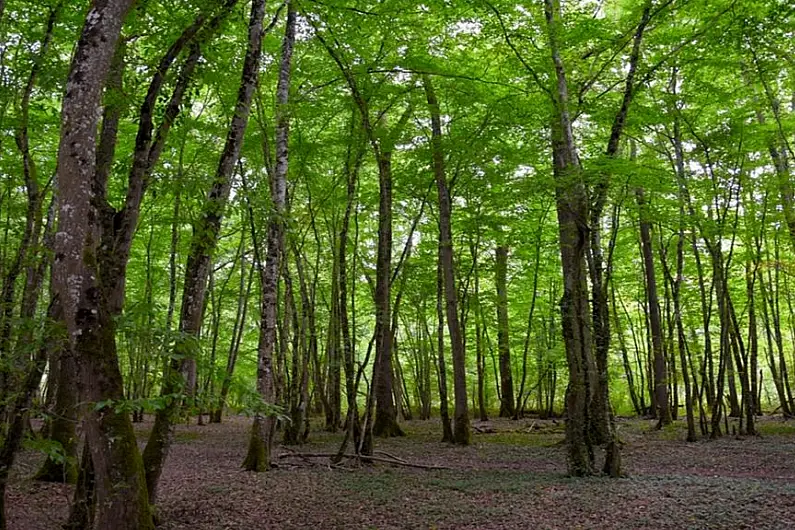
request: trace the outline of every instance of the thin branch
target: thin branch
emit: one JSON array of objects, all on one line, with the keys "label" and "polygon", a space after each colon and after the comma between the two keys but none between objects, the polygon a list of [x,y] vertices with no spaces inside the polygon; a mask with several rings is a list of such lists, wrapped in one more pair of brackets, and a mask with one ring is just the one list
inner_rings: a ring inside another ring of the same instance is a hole
[{"label": "thin branch", "polygon": [[374,456],[367,456],[351,454],[346,454],[340,455],[336,453],[283,453],[277,456],[279,459],[284,458],[299,458],[303,459],[316,458],[344,458],[369,462],[379,462],[399,466],[430,470],[446,470],[451,468],[445,466],[429,465],[409,462],[398,460],[391,458],[382,458]]}]

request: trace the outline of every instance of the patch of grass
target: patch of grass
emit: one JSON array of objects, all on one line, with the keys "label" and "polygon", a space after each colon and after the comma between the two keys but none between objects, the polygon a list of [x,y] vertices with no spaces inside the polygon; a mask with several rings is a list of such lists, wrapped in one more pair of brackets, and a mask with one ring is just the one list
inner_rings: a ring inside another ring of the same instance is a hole
[{"label": "patch of grass", "polygon": [[498,433],[480,434],[473,436],[473,441],[476,443],[494,444],[516,446],[525,446],[546,447],[557,444],[563,435],[563,433],[552,433],[548,432],[540,433],[508,432],[496,432]]},{"label": "patch of grass", "polygon": [[486,493],[505,493],[526,495],[533,492],[537,487],[550,484],[561,480],[561,477],[544,474],[524,472],[507,472],[503,470],[487,470],[485,471],[470,471],[465,475],[458,474],[426,479],[425,484],[431,487],[456,491],[469,494]]},{"label": "patch of grass", "polygon": [[788,436],[795,435],[795,422],[785,421],[778,419],[774,420],[757,422],[757,427],[761,435],[775,435]]},{"label": "patch of grass", "polygon": [[407,483],[401,475],[389,469],[385,469],[372,473],[354,473],[348,474],[342,477],[338,484],[339,487],[363,499],[379,502],[385,502],[393,499],[401,487],[405,487]]},{"label": "patch of grass", "polygon": [[174,442],[188,442],[197,440],[201,437],[201,433],[192,431],[181,431],[175,433],[174,438]]}]

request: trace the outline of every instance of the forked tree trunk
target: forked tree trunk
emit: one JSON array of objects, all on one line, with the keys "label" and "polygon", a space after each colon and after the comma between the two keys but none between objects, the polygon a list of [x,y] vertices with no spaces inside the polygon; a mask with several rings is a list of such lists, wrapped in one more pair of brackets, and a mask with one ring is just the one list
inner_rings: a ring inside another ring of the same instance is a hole
[{"label": "forked tree trunk", "polygon": [[[273,353],[276,342],[278,281],[285,226],[286,184],[287,180],[290,114],[288,107],[292,64],[292,58],[296,27],[296,12],[294,2],[289,0],[276,95],[276,145],[275,170],[270,179],[271,202],[273,210],[268,225],[265,262],[259,261],[262,290],[260,332],[258,347],[257,390],[263,403],[272,405],[276,401],[273,377]],[[276,420],[272,413],[258,411],[254,416],[247,456],[242,464],[247,471],[267,471],[271,464],[271,449],[275,430]]]},{"label": "forked tree trunk", "polygon": [[[102,90],[126,13],[132,4],[131,0],[120,0],[114,2],[100,1],[95,3],[87,17],[74,55],[63,101],[61,137],[58,156],[58,201],[59,225],[55,240],[55,260],[53,266],[54,290],[62,305],[71,347],[75,353],[80,373],[82,399],[87,402],[119,401],[124,399],[122,380],[115,349],[114,328],[106,298],[102,290],[98,257],[102,235],[100,216],[92,187],[85,184],[94,181],[96,165],[96,136]],[[97,511],[94,528],[142,530],[153,528],[142,464],[129,415],[111,405],[98,409],[93,407],[86,413],[85,429],[96,477]]]},{"label": "forked tree trunk", "polygon": [[[589,239],[588,216],[588,200],[572,129],[568,103],[568,85],[559,42],[561,19],[559,0],[544,0],[545,14],[552,61],[555,69],[555,83],[551,94],[554,105],[551,133],[554,175],[556,182],[556,197],[559,228],[559,242],[563,275],[563,296],[561,300],[562,328],[569,372],[569,384],[566,394],[566,439],[568,450],[568,473],[573,476],[591,475],[594,471],[589,404],[593,398],[592,393],[599,389],[599,383],[591,330],[591,318],[587,283],[586,260]],[[614,477],[620,475],[620,454],[615,438],[610,436],[604,470]]]},{"label": "forked tree trunk", "polygon": [[[590,432],[594,443],[601,444],[611,441],[614,428],[609,399],[608,376],[608,358],[611,340],[610,319],[608,297],[608,286],[611,280],[611,266],[605,267],[601,234],[603,210],[606,204],[610,185],[610,175],[605,172],[596,184],[590,206],[590,237],[587,255],[589,273],[591,282],[593,335],[596,362],[599,372],[598,387],[591,390],[592,397],[590,413],[592,417]],[[605,152],[606,156],[612,159],[619,157],[619,146],[626,124],[630,108],[639,84],[636,79],[638,67],[641,57],[641,46],[646,28],[651,18],[651,1],[647,0],[633,38],[633,44],[629,59],[628,67],[621,104],[614,117],[609,138]]]},{"label": "forked tree trunk", "polygon": [[348,290],[349,285],[347,256],[351,215],[355,206],[357,183],[365,148],[355,144],[357,140],[361,140],[356,133],[356,112],[355,107],[352,112],[350,131],[350,141],[345,162],[345,172],[347,180],[346,191],[346,207],[339,235],[339,250],[337,255],[339,271],[339,320],[342,338],[343,358],[347,407],[345,436],[338,453],[340,458],[345,453],[348,441],[353,440],[355,452],[358,452],[358,438],[360,431],[357,397],[357,388],[355,360],[355,352],[348,310],[349,305]]}]

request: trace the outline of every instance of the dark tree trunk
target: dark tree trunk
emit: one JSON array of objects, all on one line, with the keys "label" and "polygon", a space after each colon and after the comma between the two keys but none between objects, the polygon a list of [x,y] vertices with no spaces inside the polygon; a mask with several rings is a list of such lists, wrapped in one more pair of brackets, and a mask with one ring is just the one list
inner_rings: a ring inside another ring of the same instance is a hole
[{"label": "dark tree trunk", "polygon": [[397,411],[393,396],[391,314],[391,290],[390,286],[392,246],[392,190],[391,151],[385,151],[378,156],[379,190],[378,239],[377,248],[375,302],[376,308],[376,343],[376,351],[373,381],[376,403],[375,420],[373,424],[373,435],[387,437],[404,435],[397,422]]},{"label": "dark tree trunk", "polygon": [[[480,290],[478,258],[478,243],[470,239],[470,254],[472,258],[472,275],[474,279],[473,292],[471,296],[462,295],[462,300],[468,300],[467,308],[474,312],[475,332],[476,366],[477,385],[476,394],[476,401],[473,395],[473,408],[477,405],[479,421],[483,422],[488,421],[486,394],[486,372],[484,347],[486,326],[480,298]],[[461,320],[465,326],[466,318],[462,308],[462,316]]]},{"label": "dark tree trunk", "polygon": [[495,281],[497,292],[498,338],[499,361],[501,386],[501,402],[500,417],[513,417],[515,413],[515,402],[514,398],[512,370],[510,354],[508,311],[507,282],[507,271],[508,251],[507,247],[499,246],[496,250],[496,260]]},{"label": "dark tree trunk", "polygon": [[[57,349],[56,340],[57,335],[48,322],[48,338],[38,350],[33,359],[32,365],[28,368],[26,376],[17,390],[10,412],[7,430],[0,446],[0,530],[5,530],[6,526],[5,494],[9,476],[16,454],[21,446],[26,428],[28,411],[34,395],[40,384],[46,363],[47,353],[50,348]],[[50,315],[54,319],[61,316],[53,313],[54,306],[51,306]]]},{"label": "dark tree trunk", "polygon": [[[589,410],[594,394],[600,388],[591,330],[592,321],[589,306],[586,266],[589,238],[588,215],[588,198],[582,176],[582,171],[572,131],[568,102],[568,84],[559,44],[560,18],[560,5],[558,0],[545,0],[545,13],[551,56],[555,71],[554,88],[551,92],[554,108],[551,130],[554,175],[556,182],[556,196],[563,283],[563,296],[561,300],[562,328],[569,371],[569,384],[566,394],[566,439],[568,450],[568,471],[571,476],[593,475],[592,418]],[[604,469],[612,476],[620,476],[620,457],[617,442],[610,436]]]},{"label": "dark tree trunk", "polygon": [[636,192],[640,221],[640,235],[643,257],[650,332],[652,343],[654,400],[657,408],[658,428],[672,423],[672,419],[669,401],[668,378],[667,364],[663,344],[663,337],[662,322],[657,287],[651,230],[650,214],[643,189],[638,188]]},{"label": "dark tree trunk", "polygon": [[346,431],[344,440],[339,449],[339,459],[345,452],[348,441],[353,439],[355,451],[358,452],[358,443],[357,434],[360,430],[357,399],[357,386],[355,360],[355,348],[352,336],[348,309],[349,305],[348,294],[348,270],[347,255],[351,215],[355,205],[359,171],[365,150],[354,142],[360,139],[356,132],[356,112],[354,108],[351,118],[350,141],[345,162],[345,172],[347,180],[346,193],[346,207],[339,235],[338,265],[339,269],[339,319],[342,341],[347,408],[346,419]]},{"label": "dark tree trunk", "polygon": [[[610,175],[604,172],[596,185],[590,202],[589,221],[589,244],[586,255],[591,286],[594,353],[598,370],[597,387],[589,390],[591,394],[590,407],[591,423],[590,434],[595,444],[612,443],[613,422],[610,407],[608,381],[608,358],[611,340],[608,288],[611,278],[611,267],[605,268],[601,234],[602,217],[610,185]],[[647,1],[635,32],[621,104],[613,119],[611,132],[605,152],[606,156],[612,159],[619,157],[619,146],[626,124],[630,108],[638,86],[636,78],[638,67],[641,57],[641,46],[646,28],[651,18],[651,2]]]},{"label": "dark tree trunk", "polygon": [[448,442],[453,443],[453,435],[451,421],[449,414],[448,401],[447,371],[444,350],[444,311],[443,307],[444,289],[444,282],[441,267],[441,256],[439,256],[437,262],[437,290],[436,295],[437,329],[437,340],[438,380],[440,400],[440,414],[442,426],[442,442]]}]

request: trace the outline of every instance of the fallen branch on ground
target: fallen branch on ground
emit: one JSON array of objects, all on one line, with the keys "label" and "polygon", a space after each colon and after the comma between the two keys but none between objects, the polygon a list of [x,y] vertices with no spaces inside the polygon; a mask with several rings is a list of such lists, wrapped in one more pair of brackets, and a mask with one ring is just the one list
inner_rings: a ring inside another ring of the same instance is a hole
[{"label": "fallen branch on ground", "polygon": [[[372,456],[349,454],[342,454],[342,458],[384,463],[408,467],[431,470],[440,469],[451,469],[445,466],[429,465],[409,462],[398,459],[394,457],[387,458]],[[331,458],[341,456],[336,453],[305,453],[289,452],[280,454],[277,458],[299,458],[303,459],[316,458]]]}]

